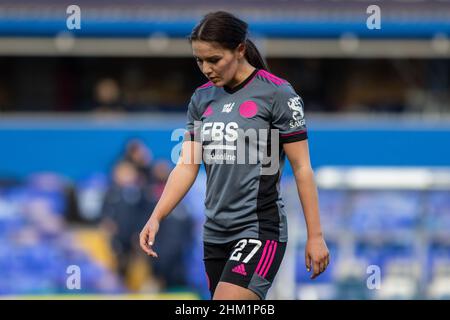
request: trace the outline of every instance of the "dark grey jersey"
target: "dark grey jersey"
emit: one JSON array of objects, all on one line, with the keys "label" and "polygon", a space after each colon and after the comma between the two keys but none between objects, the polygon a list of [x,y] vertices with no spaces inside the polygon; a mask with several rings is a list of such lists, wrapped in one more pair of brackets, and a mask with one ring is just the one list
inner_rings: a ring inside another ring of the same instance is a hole
[{"label": "dark grey jersey", "polygon": [[202,143],[203,154],[202,159],[207,173],[207,186],[205,203],[206,221],[204,227],[204,242],[223,243],[242,238],[270,239],[283,242],[287,241],[287,233],[286,216],[279,188],[279,183],[285,159],[282,144],[307,139],[306,127],[303,109],[303,102],[289,83],[264,70],[256,70],[243,83],[231,89],[226,87],[216,87],[210,82],[198,88],[193,95],[188,108],[186,129],[191,133],[190,138]]}]

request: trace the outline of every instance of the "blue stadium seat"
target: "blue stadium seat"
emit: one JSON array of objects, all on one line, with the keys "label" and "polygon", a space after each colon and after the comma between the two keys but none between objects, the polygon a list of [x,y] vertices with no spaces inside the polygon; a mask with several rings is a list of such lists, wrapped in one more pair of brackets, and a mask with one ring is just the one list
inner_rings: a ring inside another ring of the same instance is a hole
[{"label": "blue stadium seat", "polygon": [[421,196],[420,192],[416,191],[359,191],[354,194],[351,209],[351,228],[357,234],[384,233],[395,233],[401,231],[412,231],[420,220]]},{"label": "blue stadium seat", "polygon": [[426,205],[425,225],[429,230],[434,232],[438,231],[447,232],[450,230],[450,191],[444,190],[437,191],[432,191],[428,192],[426,198],[427,198]]}]

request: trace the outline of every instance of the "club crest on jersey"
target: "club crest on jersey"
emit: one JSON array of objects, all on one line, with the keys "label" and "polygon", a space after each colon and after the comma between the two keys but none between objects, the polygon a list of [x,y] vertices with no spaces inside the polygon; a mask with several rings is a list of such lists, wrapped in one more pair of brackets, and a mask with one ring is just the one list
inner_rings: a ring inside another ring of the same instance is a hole
[{"label": "club crest on jersey", "polygon": [[292,109],[292,116],[293,120],[290,120],[289,124],[290,128],[295,128],[305,124],[303,108],[302,109],[302,104],[301,100],[299,96],[295,96],[297,97],[290,98],[287,103],[291,111]]},{"label": "club crest on jersey", "polygon": [[232,103],[228,103],[223,106],[222,112],[226,112],[227,113],[231,112],[235,104],[234,102]]}]

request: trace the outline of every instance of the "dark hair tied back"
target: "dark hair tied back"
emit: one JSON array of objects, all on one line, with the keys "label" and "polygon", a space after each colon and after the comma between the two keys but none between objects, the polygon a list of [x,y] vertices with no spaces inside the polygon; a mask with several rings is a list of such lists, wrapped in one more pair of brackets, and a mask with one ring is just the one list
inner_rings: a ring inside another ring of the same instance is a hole
[{"label": "dark hair tied back", "polygon": [[267,65],[256,46],[248,37],[248,24],[230,13],[222,11],[218,11],[207,14],[194,28],[189,38],[189,41],[199,40],[209,42],[215,42],[219,44],[224,48],[231,50],[236,49],[242,42],[246,47],[245,57],[250,64],[256,68],[268,71]]}]

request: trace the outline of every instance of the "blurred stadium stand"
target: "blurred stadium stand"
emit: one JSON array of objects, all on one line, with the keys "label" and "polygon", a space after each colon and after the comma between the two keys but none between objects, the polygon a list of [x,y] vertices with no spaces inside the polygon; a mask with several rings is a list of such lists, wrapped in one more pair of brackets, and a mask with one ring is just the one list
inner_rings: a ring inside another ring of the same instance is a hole
[{"label": "blurred stadium stand", "polygon": [[[315,299],[413,299],[433,298],[448,299],[449,290],[448,281],[448,271],[449,245],[448,232],[442,231],[448,227],[443,223],[440,233],[424,221],[432,220],[429,209],[450,199],[450,182],[448,170],[407,168],[360,168],[349,168],[336,167],[317,169],[322,218],[334,264],[329,267],[322,278],[312,285],[304,266],[304,240],[306,239],[304,221],[299,222],[300,227],[292,228],[295,237],[298,241],[295,278],[298,284],[296,298]],[[368,290],[366,283],[370,271],[369,266],[378,266],[381,271],[381,288],[377,290]],[[292,195],[285,197],[291,201],[287,205],[292,212],[298,211],[298,201],[295,197],[295,181],[288,181],[285,190]],[[362,189],[354,185],[353,170],[358,170],[361,178],[365,178],[366,186]],[[417,181],[406,188],[402,180],[405,176]],[[379,182],[392,181],[396,179],[397,183],[388,183],[384,186]],[[440,207],[440,214],[445,215],[447,208]],[[375,172],[378,177],[373,184],[371,177]],[[427,175],[415,174],[414,170],[421,171]],[[341,175],[342,179],[336,179],[336,175]],[[441,176],[446,176],[444,184]]]},{"label": "blurred stadium stand", "polygon": [[[82,18],[80,30],[67,30],[66,23],[68,1],[0,1],[0,297],[59,297],[198,298],[208,298],[202,260],[201,232],[206,175],[202,171],[180,210],[173,215],[173,231],[189,219],[194,238],[189,240],[189,256],[178,257],[179,265],[185,264],[185,283],[167,287],[169,274],[158,274],[171,259],[158,266],[134,251],[125,279],[118,270],[119,262],[111,244],[111,234],[100,223],[104,201],[113,179],[111,175],[128,141],[138,138],[150,149],[155,160],[171,161],[172,149],[180,140],[172,135],[172,130],[184,127],[186,107],[193,90],[205,82],[194,61],[186,38],[197,21],[207,12],[222,9],[236,13],[250,23],[251,36],[268,60],[272,72],[290,81],[305,101],[312,161],[317,177],[323,226],[333,262],[322,276],[311,282],[304,266],[305,228],[295,185],[289,165],[285,170],[282,188],[288,211],[290,240],[285,259],[269,298],[278,299],[450,299],[450,60],[450,1],[375,1],[382,9],[382,30],[366,29],[368,1],[247,0],[211,1],[198,0],[156,1],[78,0]],[[81,290],[68,290],[66,267],[77,264],[82,272]],[[370,265],[381,268],[381,289],[369,290],[366,282]],[[151,190],[157,195],[161,188],[159,184]],[[178,240],[167,231],[165,238]]]}]

